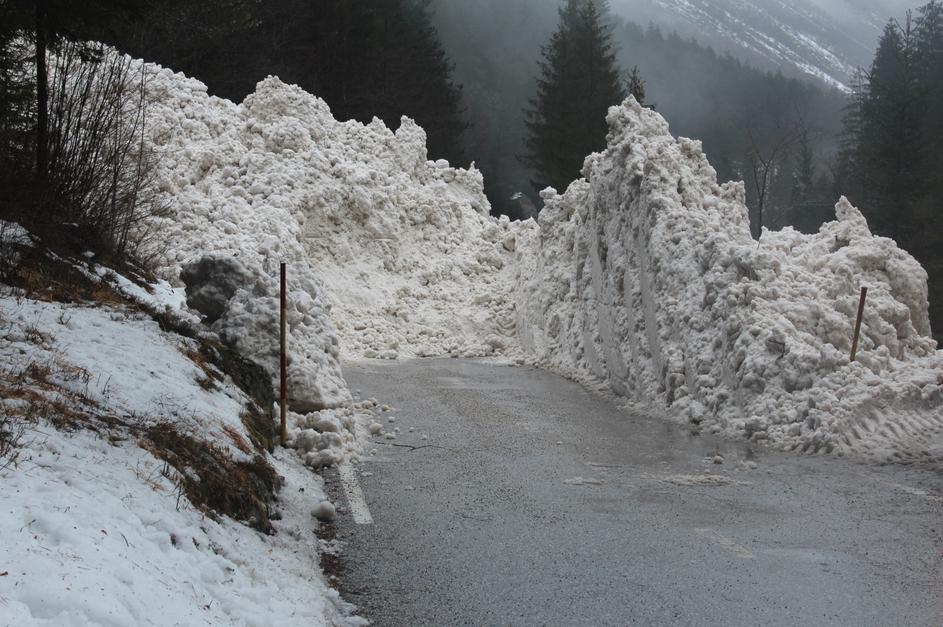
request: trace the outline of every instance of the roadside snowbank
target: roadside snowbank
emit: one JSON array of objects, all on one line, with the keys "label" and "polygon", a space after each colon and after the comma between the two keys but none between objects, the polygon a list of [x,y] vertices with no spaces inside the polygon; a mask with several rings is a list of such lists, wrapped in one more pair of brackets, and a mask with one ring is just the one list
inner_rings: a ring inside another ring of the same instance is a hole
[{"label": "roadside snowbank", "polygon": [[[943,359],[929,335],[926,273],[914,259],[888,239],[872,236],[862,215],[843,199],[836,208],[838,219],[808,237],[788,228],[776,233],[765,231],[759,244],[750,237],[742,183],[720,185],[698,142],[672,138],[663,117],[631,101],[609,110],[609,148],[586,159],[584,176],[561,195],[547,190],[538,236],[528,241],[521,259],[517,324],[522,345],[543,364],[584,381],[601,384],[630,399],[659,406],[715,432],[767,441],[778,447],[865,455],[886,460],[943,459]],[[858,361],[850,364],[848,358],[860,285],[870,289]]]},{"label": "roadside snowbank", "polygon": [[273,465],[285,479],[280,506],[283,519],[275,523],[278,534],[269,537],[227,518],[213,520],[178,498],[176,484],[166,477],[164,463],[130,442],[111,442],[88,432],[69,433],[43,428],[27,434],[29,441],[19,468],[0,471],[0,533],[3,537],[0,595],[4,625],[134,625],[155,624],[272,625],[327,625],[347,622],[337,607],[347,607],[325,583],[320,570],[318,541],[312,532],[311,510],[320,490],[320,480],[290,455]]}]

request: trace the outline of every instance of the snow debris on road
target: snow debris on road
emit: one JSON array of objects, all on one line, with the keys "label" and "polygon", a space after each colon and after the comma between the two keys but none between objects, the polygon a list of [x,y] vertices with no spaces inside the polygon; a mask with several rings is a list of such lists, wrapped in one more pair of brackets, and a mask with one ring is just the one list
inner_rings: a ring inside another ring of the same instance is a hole
[{"label": "snow debris on road", "polygon": [[[751,238],[742,183],[719,185],[698,141],[673,138],[663,117],[631,100],[609,110],[609,148],[586,159],[582,178],[561,195],[545,190],[538,236],[521,244],[532,252],[521,257],[517,336],[539,363],[586,382],[602,384],[622,396],[657,407],[716,432],[763,441],[780,448],[854,454],[889,460],[943,460],[943,357],[929,334],[926,271],[890,239],[873,237],[863,216],[843,198],[836,207],[837,220],[823,225],[818,234],[804,235],[790,228],[764,233],[759,243]],[[870,287],[857,362],[848,362],[860,286]]]},{"label": "snow debris on road", "polygon": [[518,234],[536,227],[491,218],[480,171],[451,168],[445,161],[426,161],[425,132],[406,117],[394,133],[378,120],[368,124],[335,121],[326,102],[270,76],[240,105],[207,95],[205,84],[148,64],[149,129],[151,145],[162,155],[160,189],[172,205],[172,212],[155,225],[171,244],[165,272],[175,282],[182,267],[208,255],[237,258],[253,278],[233,296],[227,313],[212,326],[275,371],[277,343],[271,341],[279,260],[288,261],[291,295],[290,340],[295,352],[290,375],[295,404],[316,408],[341,406],[350,399],[337,364],[339,356],[389,359],[433,355],[480,356],[506,353],[516,348],[512,291],[516,274],[512,263]]},{"label": "snow debris on road", "polygon": [[[862,215],[844,199],[837,206],[837,219],[813,235],[765,231],[759,244],[750,237],[742,183],[719,184],[697,141],[673,138],[663,117],[630,101],[609,111],[609,148],[586,159],[583,178],[562,194],[547,189],[539,224],[490,218],[480,173],[426,160],[424,132],[407,118],[395,133],[380,123],[337,122],[323,101],[275,78],[263,80],[241,106],[208,96],[203,83],[150,65],[151,143],[164,155],[161,186],[175,210],[160,226],[173,244],[166,277],[176,282],[181,268],[209,256],[237,258],[246,276],[213,329],[274,369],[275,279],[280,258],[291,264],[293,410],[347,407],[350,398],[337,363],[340,356],[378,358],[501,355],[516,362],[528,360],[695,423],[712,432],[766,441],[778,447],[905,460],[943,457],[941,357],[929,333],[925,271],[891,240],[872,236]],[[858,361],[847,363],[860,286],[870,287]],[[331,432],[305,439],[312,466],[336,461],[318,452]]]},{"label": "snow debris on road", "polygon": [[264,97],[249,100],[242,106],[207,95],[203,83],[145,64],[150,74],[147,83],[149,141],[159,153],[158,186],[171,205],[167,215],[155,218],[153,226],[167,248],[163,262],[166,278],[179,285],[182,267],[207,258],[235,258],[245,273],[240,286],[230,297],[223,316],[212,322],[211,328],[242,352],[268,368],[273,377],[278,375],[278,281],[280,261],[289,264],[288,282],[289,300],[288,324],[292,358],[289,368],[289,385],[294,394],[292,408],[303,411],[343,406],[351,400],[339,368],[338,339],[328,314],[328,305],[303,244],[301,208],[313,198],[313,190],[305,189],[303,161],[288,167],[294,150],[280,143],[278,150],[270,151],[280,140],[289,141],[290,133],[279,135],[278,125],[266,124]]}]

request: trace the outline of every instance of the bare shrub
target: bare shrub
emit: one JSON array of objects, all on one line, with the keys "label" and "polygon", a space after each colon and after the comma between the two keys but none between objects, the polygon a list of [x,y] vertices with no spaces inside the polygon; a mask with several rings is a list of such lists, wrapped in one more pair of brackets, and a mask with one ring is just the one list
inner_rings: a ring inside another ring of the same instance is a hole
[{"label": "bare shrub", "polygon": [[134,255],[148,236],[145,219],[166,209],[153,184],[156,156],[145,144],[146,76],[142,67],[131,59],[103,47],[63,40],[53,57],[49,97],[49,161],[47,178],[41,202],[45,215],[58,224],[72,225],[76,231],[72,236],[83,246],[118,260]]}]

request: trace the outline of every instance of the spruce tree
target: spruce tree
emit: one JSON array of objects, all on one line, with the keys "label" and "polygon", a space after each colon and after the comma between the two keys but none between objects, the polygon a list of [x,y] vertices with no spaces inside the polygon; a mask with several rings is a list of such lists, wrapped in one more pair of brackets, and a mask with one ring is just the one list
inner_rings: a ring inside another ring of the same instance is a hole
[{"label": "spruce tree", "polygon": [[542,58],[539,64],[540,74],[537,80],[537,97],[531,101],[531,107],[525,111],[528,134],[525,144],[528,152],[525,159],[534,168],[537,179],[533,182],[539,187],[552,186],[561,191],[579,175],[586,155],[604,148],[607,131],[606,116],[609,107],[620,103],[626,96],[626,89],[620,78],[609,28],[606,22],[608,7],[602,0],[566,0],[559,10],[560,22],[557,30],[542,50]]},{"label": "spruce tree", "polygon": [[919,95],[924,101],[921,111],[922,117],[920,131],[923,142],[920,158],[921,162],[921,175],[926,178],[930,188],[927,192],[941,203],[943,198],[943,175],[939,167],[939,157],[943,152],[943,4],[938,0],[934,0],[918,10],[919,15],[915,22],[915,72]]},{"label": "spruce tree", "polygon": [[846,131],[851,143],[849,154],[850,178],[849,185],[876,231],[896,239],[903,244],[904,231],[912,222],[915,201],[920,193],[921,183],[915,159],[919,136],[919,104],[915,80],[913,35],[909,20],[905,27],[893,21],[886,26],[867,77],[867,92],[859,95],[846,120]]},{"label": "spruce tree", "polygon": [[921,262],[928,272],[931,322],[938,335],[943,331],[943,169],[940,165],[940,156],[943,152],[943,2],[934,0],[919,9],[915,25],[915,69],[918,95],[921,100],[919,130],[920,142],[917,169],[923,189],[915,208],[915,226],[911,251]]},{"label": "spruce tree", "polygon": [[325,99],[338,119],[354,119],[367,123],[377,116],[392,128],[397,128],[403,115],[413,118],[427,132],[429,155],[463,163],[462,136],[465,126],[461,104],[462,90],[452,79],[452,68],[431,21],[430,0],[281,0],[263,3],[258,0],[153,0],[139,23],[119,34],[117,42],[120,48],[199,78],[206,83],[213,94],[239,101],[254,89],[256,82],[271,74]]},{"label": "spruce tree", "polygon": [[645,82],[642,78],[638,66],[633,66],[628,78],[628,91],[641,105],[646,106],[646,95]]},{"label": "spruce tree", "polygon": [[862,209],[876,233],[894,238],[900,246],[915,256],[928,271],[931,323],[938,333],[943,329],[943,179],[938,159],[943,146],[943,27],[943,5],[937,0],[933,0],[919,10],[917,21],[912,22],[909,13],[903,25],[892,20],[885,29],[870,69],[857,86],[844,119],[844,133],[838,171],[839,191],[849,195]]},{"label": "spruce tree", "polygon": [[0,217],[15,217],[16,209],[27,202],[32,190],[25,183],[31,181],[34,175],[35,147],[35,87],[31,73],[24,70],[33,49],[26,41],[19,38],[9,5],[0,4]]}]

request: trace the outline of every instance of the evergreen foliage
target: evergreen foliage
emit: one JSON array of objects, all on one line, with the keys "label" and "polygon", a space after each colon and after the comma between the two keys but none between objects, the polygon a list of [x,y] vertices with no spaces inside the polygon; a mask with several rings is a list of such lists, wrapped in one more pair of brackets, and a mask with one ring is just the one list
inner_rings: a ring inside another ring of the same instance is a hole
[{"label": "evergreen foliage", "polygon": [[[35,99],[34,76],[24,69],[33,53],[32,47],[17,39],[15,30],[0,27],[0,191],[0,215],[10,215],[14,208],[25,204],[28,200],[30,190],[22,182],[32,180],[34,167]],[[12,23],[7,20],[9,16],[0,5],[0,24],[7,26]]]},{"label": "evergreen foliage", "polygon": [[543,50],[537,86],[537,95],[526,112],[528,135],[526,142],[528,162],[534,167],[537,187],[552,186],[562,192],[579,174],[586,156],[605,147],[607,131],[606,116],[609,107],[620,103],[626,96],[626,90],[621,78],[611,37],[611,30],[606,21],[607,6],[598,0],[567,0],[559,9],[560,24]]},{"label": "evergreen foliage", "polygon": [[638,66],[633,66],[628,78],[628,91],[642,106],[646,105],[646,97],[645,82],[642,78]]},{"label": "evergreen foliage", "polygon": [[885,28],[869,71],[861,73],[850,105],[844,118],[843,145],[839,170],[840,187],[864,212],[876,233],[893,238],[923,264],[930,276],[931,321],[936,329],[943,329],[943,171],[939,164],[943,138],[943,6],[939,0],[933,0],[919,9],[915,21],[909,13],[903,23],[891,20]]},{"label": "evergreen foliage", "polygon": [[135,55],[169,66],[205,81],[212,93],[237,101],[253,91],[256,83],[267,75],[275,75],[325,99],[337,118],[368,122],[377,116],[395,130],[403,115],[411,117],[426,130],[430,157],[465,162],[462,135],[466,127],[461,108],[461,88],[451,80],[452,69],[432,24],[429,0],[279,0],[211,0],[195,3],[185,0],[158,0],[150,3],[142,18],[121,29],[115,40],[103,33],[102,38]]}]

